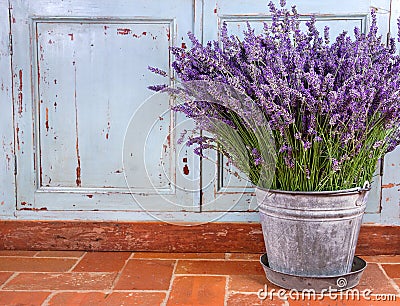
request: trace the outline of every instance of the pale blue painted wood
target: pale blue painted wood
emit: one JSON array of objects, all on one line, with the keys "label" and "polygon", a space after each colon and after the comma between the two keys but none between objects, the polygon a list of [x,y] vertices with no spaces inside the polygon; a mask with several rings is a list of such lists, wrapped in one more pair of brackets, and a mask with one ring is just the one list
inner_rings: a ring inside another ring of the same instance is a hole
[{"label": "pale blue painted wood", "polygon": [[[391,0],[391,5],[389,5],[389,9],[391,12],[390,28],[390,32],[392,37],[397,37],[398,29],[397,21],[400,16],[400,1],[398,0]],[[396,40],[398,52],[399,51],[400,53],[399,46],[400,48],[400,43],[397,41]]]},{"label": "pale blue painted wood", "polygon": [[[386,155],[384,161],[382,184],[382,206],[380,223],[391,224],[399,224],[400,216],[400,147],[398,147],[393,151]],[[397,23],[400,16],[400,0],[391,0],[391,11],[390,30],[391,36],[397,38],[399,29]],[[400,53],[400,44],[396,38],[396,44],[399,55]]]},{"label": "pale blue painted wood", "polygon": [[398,147],[392,152],[391,152],[385,156],[384,165],[383,177],[382,184],[382,218],[385,223],[394,221],[400,219],[400,147]]},{"label": "pale blue painted wood", "polygon": [[[161,110],[169,103],[159,106],[163,120],[158,119],[157,108],[143,109],[142,122],[137,122],[153,132],[146,146],[131,138],[126,147],[145,149],[155,161],[162,156],[165,163],[150,162],[153,167],[148,180],[139,162],[130,163],[134,190],[148,209],[153,211],[150,215],[135,203],[121,178],[122,154],[116,159],[115,150],[122,143],[123,126],[142,101],[152,95],[144,87],[159,80],[145,70],[147,64],[169,69],[166,32],[162,40],[157,37],[154,43],[149,33],[158,36],[169,27],[171,40],[175,45],[187,44],[186,31],[191,30],[204,41],[215,39],[222,19],[226,19],[233,25],[242,27],[243,20],[249,20],[256,24],[265,17],[267,1],[187,1],[92,1],[72,0],[60,2],[49,0],[34,1],[12,0],[12,24],[13,44],[14,130],[12,124],[11,74],[7,68],[10,64],[8,49],[8,2],[0,0],[0,69],[0,79],[5,89],[0,90],[1,117],[0,126],[1,147],[5,157],[0,162],[0,196],[6,200],[0,207],[1,218],[60,220],[76,219],[99,220],[163,220],[169,222],[258,221],[258,213],[246,211],[253,208],[251,194],[238,198],[238,183],[236,179],[221,193],[216,187],[226,184],[216,180],[219,169],[203,160],[203,204],[200,208],[200,162],[191,153],[191,149],[176,145],[179,131],[170,137],[171,147],[161,154],[167,141],[166,137],[169,124],[185,120],[164,114]],[[343,2],[302,0],[296,2],[302,14],[315,13],[339,28],[365,22],[370,6],[377,7],[381,32],[385,35],[388,31],[390,0],[359,0]],[[364,217],[364,222],[399,224],[399,189],[389,184],[399,184],[397,163],[399,154],[398,149],[385,159],[383,181],[382,208],[379,204],[381,186],[375,185],[373,205],[369,204],[370,213]],[[7,156],[12,156],[14,144],[17,150],[18,166],[18,210],[14,194],[13,163]],[[391,32],[395,28],[395,16],[400,15],[400,1],[392,0]],[[81,161],[80,186],[76,186],[77,170],[76,134],[79,139],[79,154]],[[132,124],[132,131],[143,141],[143,130]],[[152,183],[165,194],[161,198],[153,194]],[[171,188],[165,184],[171,176],[178,186]],[[31,205],[35,209],[45,207],[49,210],[21,210]],[[127,29],[128,35],[118,34],[118,29]],[[75,88],[75,65],[77,69],[76,79],[79,85]],[[177,128],[190,128],[187,122]],[[230,177],[225,173],[224,182]],[[12,143],[14,131],[16,136]]]},{"label": "pale blue painted wood", "polygon": [[[14,23],[12,29],[16,51],[13,58],[14,88],[20,88],[22,100],[15,99],[15,123],[19,126],[17,159],[18,209],[75,210],[120,210],[199,211],[199,176],[194,167],[188,168],[194,162],[199,163],[190,150],[178,150],[175,139],[183,127],[170,112],[165,113],[173,101],[166,95],[145,100],[153,94],[145,87],[164,80],[148,71],[147,66],[152,65],[167,71],[172,79],[170,46],[187,44],[185,32],[194,28],[193,2],[184,0],[158,3],[143,1],[65,1],[55,6],[53,1],[17,1],[12,1]],[[135,129],[129,131],[131,117],[146,101],[145,112],[135,118]],[[124,145],[129,149],[129,155],[123,156]],[[125,182],[124,169],[129,178]]]},{"label": "pale blue painted wood", "polygon": [[14,131],[12,117],[13,119],[11,74],[10,67],[11,65],[9,28],[8,5],[8,1],[4,0],[0,0],[0,152],[1,150],[0,159],[0,217],[13,214],[15,210],[15,185],[14,170],[15,166],[14,161]]}]

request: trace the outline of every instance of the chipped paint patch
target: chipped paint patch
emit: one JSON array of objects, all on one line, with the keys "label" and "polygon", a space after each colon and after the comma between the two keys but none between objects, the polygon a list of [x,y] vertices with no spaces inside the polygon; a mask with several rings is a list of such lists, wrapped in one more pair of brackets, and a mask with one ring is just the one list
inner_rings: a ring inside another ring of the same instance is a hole
[{"label": "chipped paint patch", "polygon": [[49,129],[49,111],[47,107],[46,106],[45,113],[45,124],[46,130],[48,133]]},{"label": "chipped paint patch", "polygon": [[11,170],[10,163],[11,165],[11,157],[7,154],[6,153],[7,168],[7,170]]},{"label": "chipped paint patch", "polygon": [[29,208],[23,207],[25,208],[21,208],[20,210],[35,211],[46,211],[48,210],[47,207],[35,208],[31,207],[33,208]]},{"label": "chipped paint patch", "polygon": [[136,38],[140,38],[147,35],[147,32],[142,32],[142,34],[134,34],[136,33],[132,34],[132,37]]},{"label": "chipped paint patch", "polygon": [[16,136],[17,148],[18,152],[20,150],[20,146],[19,133],[20,130],[17,124],[16,129]]},{"label": "chipped paint patch", "polygon": [[167,137],[167,144],[169,148],[171,145],[171,140],[170,133]]},{"label": "chipped paint patch", "polygon": [[392,188],[398,186],[400,186],[400,184],[389,183],[389,184],[382,185],[382,188]]},{"label": "chipped paint patch", "polygon": [[78,116],[77,95],[76,87],[77,77],[77,71],[75,63],[75,61],[73,61],[74,71],[74,97],[75,117],[75,122],[76,142],[76,154],[77,158],[76,177],[76,184],[79,188],[81,185],[81,165],[79,149],[79,141],[78,130],[79,132],[78,125]]},{"label": "chipped paint patch", "polygon": [[18,111],[19,115],[21,115],[23,111],[23,92],[22,94],[23,86],[23,73],[21,69],[19,71],[19,79],[18,96]]},{"label": "chipped paint patch", "polygon": [[222,230],[224,231],[216,232],[217,237],[226,237],[228,233],[228,231],[226,230]]},{"label": "chipped paint patch", "polygon": [[80,161],[80,157],[78,157],[78,166],[76,168],[76,184],[79,188],[81,185],[81,174]]},{"label": "chipped paint patch", "polygon": [[109,138],[110,128],[110,121],[108,121],[107,124],[107,134],[106,132],[105,137],[108,141]]},{"label": "chipped paint patch", "polygon": [[117,31],[117,35],[127,35],[131,33],[131,29],[127,28],[118,28]]}]

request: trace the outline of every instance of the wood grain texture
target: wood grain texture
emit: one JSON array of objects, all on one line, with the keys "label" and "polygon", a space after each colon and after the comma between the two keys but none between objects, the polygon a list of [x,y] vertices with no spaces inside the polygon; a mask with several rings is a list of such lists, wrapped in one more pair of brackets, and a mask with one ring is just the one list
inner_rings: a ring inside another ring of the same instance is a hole
[{"label": "wood grain texture", "polygon": [[388,226],[369,224],[367,225],[362,225],[359,236],[357,245],[356,254],[365,255],[393,255],[400,254],[400,226]]},{"label": "wood grain texture", "polygon": [[[264,247],[261,226],[257,223],[211,223],[194,226],[184,226],[172,225],[160,222],[117,222],[49,221],[0,221],[0,249],[31,250],[80,250],[103,251],[144,251],[167,252],[230,252],[263,253]],[[383,255],[400,254],[400,226],[363,225],[361,229],[356,253],[360,255]]]},{"label": "wood grain texture", "polygon": [[0,161],[0,215],[10,215],[15,209],[15,183],[14,170],[15,166],[14,159],[14,139],[13,114],[13,106],[12,99],[14,94],[19,95],[14,90],[12,83],[12,72],[10,68],[11,63],[10,32],[10,27],[8,9],[8,4],[6,0],[0,0],[0,110]]}]

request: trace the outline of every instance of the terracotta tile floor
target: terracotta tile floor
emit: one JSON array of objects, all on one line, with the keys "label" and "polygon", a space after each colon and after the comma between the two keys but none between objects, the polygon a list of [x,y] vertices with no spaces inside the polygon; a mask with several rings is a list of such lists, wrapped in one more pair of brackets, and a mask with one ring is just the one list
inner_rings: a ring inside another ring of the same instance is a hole
[{"label": "terracotta tile floor", "polygon": [[[357,295],[302,297],[290,296],[289,291],[282,297],[276,292],[280,289],[268,282],[259,263],[259,254],[243,254],[217,253],[195,254],[108,252],[50,251],[0,251],[0,305],[150,305],[241,305],[396,305],[400,305],[400,256],[363,256],[369,263],[358,288],[361,293],[360,300],[355,300]],[[275,289],[275,294],[264,295],[265,299],[258,298],[257,292],[261,289],[270,293]],[[367,292],[365,298],[361,292]]]}]

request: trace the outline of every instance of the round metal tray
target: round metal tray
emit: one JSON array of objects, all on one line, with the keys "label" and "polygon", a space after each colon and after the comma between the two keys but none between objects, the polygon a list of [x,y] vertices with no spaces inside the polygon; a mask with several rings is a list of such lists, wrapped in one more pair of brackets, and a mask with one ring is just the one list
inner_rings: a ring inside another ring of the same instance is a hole
[{"label": "round metal tray", "polygon": [[294,289],[299,291],[312,289],[316,292],[332,292],[346,290],[355,287],[359,282],[362,274],[367,265],[367,263],[361,258],[357,256],[354,257],[351,272],[338,276],[329,276],[307,277],[288,274],[272,270],[269,266],[267,252],[260,257],[260,261],[266,274],[267,279],[272,283],[286,289]]}]

